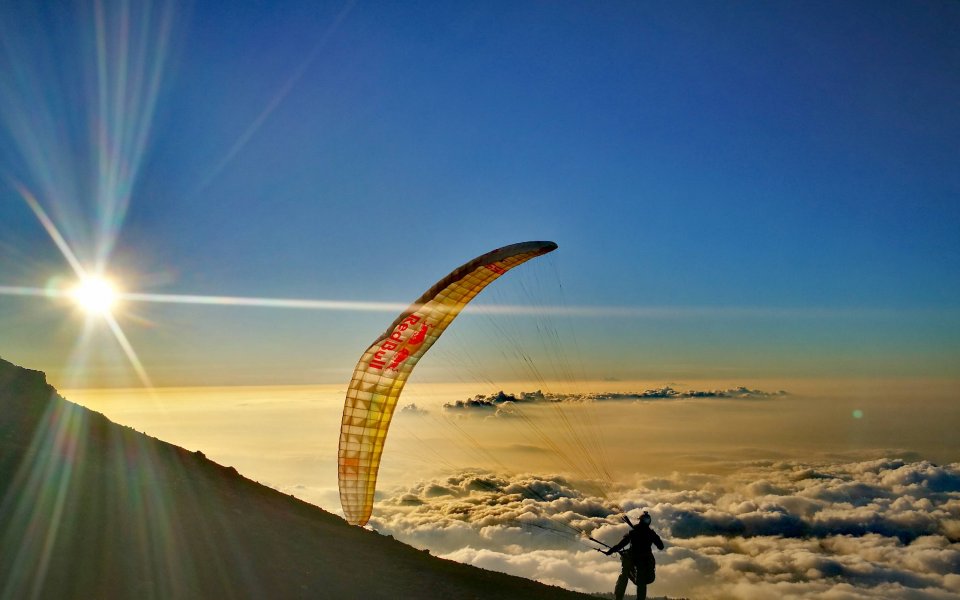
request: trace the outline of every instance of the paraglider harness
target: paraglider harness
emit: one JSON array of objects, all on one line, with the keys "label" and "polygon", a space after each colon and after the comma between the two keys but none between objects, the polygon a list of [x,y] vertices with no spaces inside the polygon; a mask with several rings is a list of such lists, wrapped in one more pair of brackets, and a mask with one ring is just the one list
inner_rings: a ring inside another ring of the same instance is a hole
[{"label": "paraglider harness", "polygon": [[[642,574],[640,572],[640,566],[634,558],[633,548],[628,549],[624,548],[617,551],[620,557],[622,567],[629,579],[633,584],[637,584],[642,575],[644,584],[649,584],[654,582],[655,578],[655,564],[652,560],[646,565]],[[605,547],[610,551],[611,546],[588,535],[588,539]],[[622,515],[622,520],[632,528],[636,527],[630,520],[627,515]],[[607,555],[602,549],[596,548],[597,551]]]}]

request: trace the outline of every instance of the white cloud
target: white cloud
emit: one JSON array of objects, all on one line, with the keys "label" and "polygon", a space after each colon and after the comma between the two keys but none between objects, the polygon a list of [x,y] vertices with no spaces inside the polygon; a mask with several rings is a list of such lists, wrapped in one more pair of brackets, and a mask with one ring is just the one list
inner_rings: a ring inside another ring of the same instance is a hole
[{"label": "white cloud", "polygon": [[657,555],[657,578],[650,593],[697,598],[918,598],[960,598],[960,464],[938,466],[926,461],[882,460],[837,464],[747,463],[733,476],[683,474],[642,480],[615,498],[603,499],[582,491],[590,487],[560,476],[500,475],[484,472],[464,472],[443,480],[419,482],[376,505],[374,528],[445,557],[587,592],[611,590],[619,569],[618,562],[590,549],[597,546],[576,532],[576,528],[612,545],[628,530],[613,507],[615,502],[635,516],[639,509],[648,509],[668,547]]}]

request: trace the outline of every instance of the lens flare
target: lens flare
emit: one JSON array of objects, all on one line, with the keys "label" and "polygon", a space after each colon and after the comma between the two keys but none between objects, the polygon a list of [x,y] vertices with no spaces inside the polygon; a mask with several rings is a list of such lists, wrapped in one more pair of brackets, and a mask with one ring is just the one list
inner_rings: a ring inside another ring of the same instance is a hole
[{"label": "lens flare", "polygon": [[116,303],[118,295],[116,290],[111,282],[103,278],[93,277],[82,280],[69,294],[85,312],[92,314],[109,315],[112,308]]}]

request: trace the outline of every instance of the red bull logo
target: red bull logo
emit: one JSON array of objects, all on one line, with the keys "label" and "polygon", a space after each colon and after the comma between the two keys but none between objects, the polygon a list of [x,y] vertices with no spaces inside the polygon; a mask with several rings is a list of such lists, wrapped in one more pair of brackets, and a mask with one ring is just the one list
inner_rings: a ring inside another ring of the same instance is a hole
[{"label": "red bull logo", "polygon": [[[370,367],[381,370],[385,367],[391,370],[397,370],[402,363],[412,354],[416,352],[418,348],[424,341],[430,326],[428,323],[423,323],[417,331],[407,339],[403,339],[406,331],[420,322],[422,318],[416,315],[410,315],[399,324],[387,339],[383,341],[370,362]],[[391,352],[395,353],[387,366],[387,356]]]}]

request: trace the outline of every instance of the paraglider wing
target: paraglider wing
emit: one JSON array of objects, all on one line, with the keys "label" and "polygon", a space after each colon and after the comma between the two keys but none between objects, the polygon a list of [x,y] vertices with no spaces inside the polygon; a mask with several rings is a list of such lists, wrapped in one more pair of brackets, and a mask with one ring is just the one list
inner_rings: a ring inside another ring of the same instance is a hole
[{"label": "paraglider wing", "polygon": [[346,520],[351,524],[364,525],[369,519],[372,509],[377,475],[385,440],[392,416],[404,384],[415,365],[471,299],[490,283],[512,268],[557,248],[554,242],[538,241],[514,244],[484,254],[458,268],[429,289],[392,323],[389,327],[362,355],[356,367],[346,395],[340,433],[338,460],[340,498]]}]

